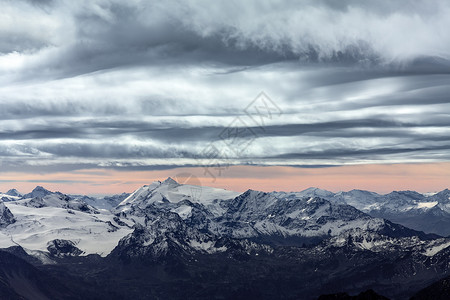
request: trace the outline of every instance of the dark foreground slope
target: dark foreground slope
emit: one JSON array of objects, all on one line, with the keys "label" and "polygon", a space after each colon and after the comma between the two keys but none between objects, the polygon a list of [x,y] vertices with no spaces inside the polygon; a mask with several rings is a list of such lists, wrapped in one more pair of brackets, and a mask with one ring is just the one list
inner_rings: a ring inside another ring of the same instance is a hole
[{"label": "dark foreground slope", "polygon": [[[405,242],[396,247],[376,252],[359,248],[358,236],[354,233],[345,237],[329,238],[316,245],[307,247],[287,246],[265,246],[244,240],[220,239],[217,246],[226,247],[226,251],[214,253],[187,252],[181,243],[172,242],[165,253],[147,250],[143,251],[140,243],[120,245],[107,257],[92,255],[81,257],[52,257],[54,264],[42,264],[16,247],[12,253],[0,251],[0,299],[225,299],[317,299],[320,295],[346,293],[353,295],[372,289],[377,293],[392,299],[408,299],[419,290],[449,274],[450,256],[446,248],[438,255],[427,257],[417,252],[415,247],[409,248]],[[419,299],[446,299],[433,297],[437,294],[430,294],[429,289],[418,294]],[[439,295],[442,289],[432,287],[431,291],[437,290]],[[423,296],[426,291],[431,297]]]},{"label": "dark foreground slope", "polygon": [[[327,240],[315,246],[303,247],[292,247],[284,246],[263,248],[253,247],[250,242],[223,240],[223,245],[227,247],[227,251],[213,254],[196,253],[186,254],[183,249],[173,245],[170,250],[156,259],[152,252],[139,253],[135,256],[126,256],[117,248],[109,257],[103,258],[98,256],[53,258],[57,264],[38,265],[34,267],[22,260],[13,259],[24,266],[5,270],[23,269],[21,278],[20,285],[31,288],[25,299],[75,299],[74,292],[82,299],[317,299],[320,295],[346,292],[352,296],[372,288],[377,293],[393,299],[408,299],[415,293],[448,272],[449,261],[444,254],[440,261],[431,261],[412,251],[395,251],[376,253],[356,247],[354,240],[349,239],[342,245],[337,245],[331,240]],[[6,292],[17,292],[14,285],[10,283]],[[54,277],[64,283],[64,287],[54,281]],[[40,298],[35,297],[36,294],[44,295]]]},{"label": "dark foreground slope", "polygon": [[450,299],[450,277],[449,277],[442,279],[435,283],[434,283],[420,291],[411,298],[411,300],[446,300]]},{"label": "dark foreground slope", "polygon": [[361,292],[360,294],[353,296],[349,295],[346,293],[329,294],[320,296],[317,300],[389,300],[389,299],[383,296],[378,294],[372,290],[367,290],[369,291]]},{"label": "dark foreground slope", "polygon": [[53,299],[81,299],[58,280],[48,274],[48,272],[42,271],[32,265],[23,259],[15,255],[5,251],[0,251],[0,299],[9,299],[13,300],[18,299],[34,299],[38,300]]}]

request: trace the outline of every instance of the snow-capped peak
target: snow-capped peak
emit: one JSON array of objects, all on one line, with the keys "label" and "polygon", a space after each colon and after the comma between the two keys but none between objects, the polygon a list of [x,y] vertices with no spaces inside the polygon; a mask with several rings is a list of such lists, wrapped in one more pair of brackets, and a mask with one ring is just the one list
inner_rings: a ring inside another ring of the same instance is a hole
[{"label": "snow-capped peak", "polygon": [[314,197],[329,198],[334,196],[334,193],[327,190],[322,189],[314,187],[311,187],[299,192],[299,196],[300,195],[307,197]]},{"label": "snow-capped peak", "polygon": [[436,200],[441,203],[449,203],[450,201],[450,191],[449,189],[445,189],[441,191],[430,197],[430,199]]},{"label": "snow-capped peak", "polygon": [[52,192],[48,190],[41,186],[36,186],[31,193],[29,193],[23,196],[23,198],[32,198],[37,197],[42,198],[50,194],[52,194]]},{"label": "snow-capped peak", "polygon": [[178,185],[178,182],[173,179],[170,177],[169,177],[161,183],[166,184],[174,184]]},{"label": "snow-capped peak", "polygon": [[5,194],[11,196],[18,197],[23,195],[16,189],[12,189],[8,190]]},{"label": "snow-capped peak", "polygon": [[159,181],[153,182],[152,184],[144,186],[138,189],[120,203],[116,209],[119,211],[123,211],[128,209],[132,206],[137,206],[141,208],[144,208],[153,203],[161,203],[165,202],[174,203],[178,203],[184,200],[187,200],[193,203],[200,203],[206,206],[213,205],[214,200],[220,200],[231,199],[239,195],[240,193],[223,189],[178,183],[170,177],[163,182]]}]

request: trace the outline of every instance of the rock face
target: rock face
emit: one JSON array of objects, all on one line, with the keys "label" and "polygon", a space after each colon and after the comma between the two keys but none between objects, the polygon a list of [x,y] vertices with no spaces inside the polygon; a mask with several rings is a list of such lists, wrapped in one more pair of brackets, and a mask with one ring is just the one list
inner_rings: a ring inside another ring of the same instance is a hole
[{"label": "rock face", "polygon": [[299,198],[294,196],[282,197],[275,194],[249,190],[226,203],[221,204],[227,209],[223,215],[213,220],[217,223],[217,228],[210,228],[215,232],[237,238],[252,238],[276,236],[283,238],[301,238],[334,236],[345,230],[356,226],[374,230],[383,226],[384,220],[372,218],[366,214],[348,205],[337,205],[318,197],[307,197]]},{"label": "rock face", "polygon": [[111,256],[119,257],[124,260],[129,260],[135,258],[146,259],[150,261],[155,261],[168,258],[177,259],[187,258],[193,255],[204,254],[211,254],[224,252],[228,250],[249,252],[250,251],[271,252],[272,248],[266,245],[261,245],[243,239],[235,240],[225,237],[215,235],[209,232],[203,231],[186,223],[178,214],[168,211],[162,211],[152,206],[140,212],[145,214],[143,225],[138,223],[134,231],[120,241],[117,247],[112,251]]},{"label": "rock face", "polygon": [[11,212],[5,205],[1,200],[0,202],[0,228],[8,226],[8,225],[12,224],[16,221],[12,213]]},{"label": "rock face", "polygon": [[192,254],[198,251],[203,251],[206,253],[214,250],[212,237],[186,225],[183,221],[177,214],[170,212],[162,212],[162,213],[153,215],[153,214],[146,215],[144,226],[138,224],[134,232],[121,240],[116,248],[113,250],[112,255],[116,255],[126,260],[133,257],[139,257],[152,259],[156,259],[169,256],[182,258]]},{"label": "rock face", "polygon": [[73,242],[69,240],[57,239],[56,239],[49,242],[48,243],[47,249],[49,252],[51,256],[58,257],[78,256],[84,252],[77,248]]}]

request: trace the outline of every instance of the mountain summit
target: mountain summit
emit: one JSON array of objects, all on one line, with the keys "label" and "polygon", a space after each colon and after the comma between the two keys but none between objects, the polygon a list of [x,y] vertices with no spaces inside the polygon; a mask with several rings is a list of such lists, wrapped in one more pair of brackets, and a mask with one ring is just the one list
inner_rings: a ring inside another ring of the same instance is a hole
[{"label": "mountain summit", "polygon": [[7,191],[6,194],[7,195],[17,197],[19,197],[23,195],[16,189],[11,189]]},{"label": "mountain summit", "polygon": [[178,182],[173,179],[174,178],[169,177],[161,183],[166,184],[178,184]]},{"label": "mountain summit", "polygon": [[33,198],[35,197],[42,198],[48,195],[52,194],[52,192],[48,190],[41,186],[36,186],[33,190],[33,191],[29,193],[24,195],[23,198]]}]

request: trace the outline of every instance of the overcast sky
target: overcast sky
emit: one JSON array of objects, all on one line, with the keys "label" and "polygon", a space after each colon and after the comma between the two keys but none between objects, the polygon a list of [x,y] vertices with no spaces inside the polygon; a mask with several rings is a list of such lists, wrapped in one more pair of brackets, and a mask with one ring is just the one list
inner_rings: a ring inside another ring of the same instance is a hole
[{"label": "overcast sky", "polygon": [[171,168],[227,165],[285,166],[320,168],[350,165],[383,164],[441,163],[450,161],[450,34],[450,1],[213,1],[141,1],[137,0],[21,1],[0,0],[0,165],[2,173],[15,172],[43,174],[94,169],[133,171],[166,170]]}]

